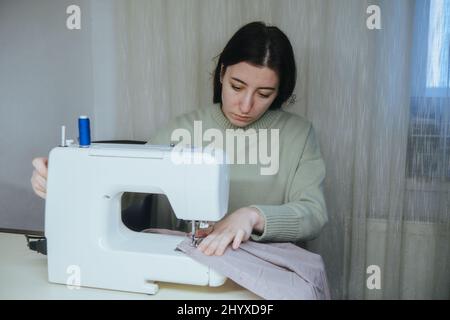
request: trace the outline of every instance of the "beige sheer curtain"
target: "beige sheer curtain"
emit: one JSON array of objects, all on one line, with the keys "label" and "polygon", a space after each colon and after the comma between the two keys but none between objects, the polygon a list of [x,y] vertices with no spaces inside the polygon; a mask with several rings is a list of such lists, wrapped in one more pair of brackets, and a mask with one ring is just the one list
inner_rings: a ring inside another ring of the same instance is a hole
[{"label": "beige sheer curtain", "polygon": [[[286,107],[287,111],[302,115],[313,121],[327,166],[326,193],[330,221],[318,239],[308,243],[308,248],[321,254],[325,260],[333,297],[339,299],[383,299],[450,298],[450,244],[449,186],[441,178],[438,191],[426,189],[428,184],[414,174],[408,176],[406,166],[408,157],[414,157],[418,149],[407,150],[410,125],[411,77],[411,57],[414,35],[415,2],[407,0],[387,1],[342,0],[338,1],[264,0],[153,0],[149,1],[115,1],[115,33],[117,40],[118,81],[116,95],[118,108],[115,123],[118,134],[124,137],[145,140],[171,117],[201,106],[211,105],[212,97],[211,73],[214,67],[214,60],[232,34],[246,22],[260,20],[279,26],[290,38],[294,48],[299,69],[295,104]],[[382,30],[370,30],[366,27],[367,7],[374,4],[381,8]],[[367,271],[369,266],[377,266],[381,273],[381,288],[369,289],[367,282],[371,275]]]}]

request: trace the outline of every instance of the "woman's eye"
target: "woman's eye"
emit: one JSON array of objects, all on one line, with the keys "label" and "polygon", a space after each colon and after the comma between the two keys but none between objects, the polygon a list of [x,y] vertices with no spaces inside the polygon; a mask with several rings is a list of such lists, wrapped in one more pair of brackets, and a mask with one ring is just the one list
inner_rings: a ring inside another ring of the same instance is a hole
[{"label": "woman's eye", "polygon": [[270,95],[265,95],[260,93],[259,95],[263,98],[267,99],[268,97],[269,99]]},{"label": "woman's eye", "polygon": [[236,91],[240,91],[241,89],[241,87],[239,87],[232,85],[232,88]]}]

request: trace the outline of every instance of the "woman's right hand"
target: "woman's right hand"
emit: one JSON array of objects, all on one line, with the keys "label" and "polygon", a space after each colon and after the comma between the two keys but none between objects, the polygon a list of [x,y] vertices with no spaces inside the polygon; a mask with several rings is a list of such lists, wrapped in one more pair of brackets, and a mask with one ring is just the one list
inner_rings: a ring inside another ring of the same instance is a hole
[{"label": "woman's right hand", "polygon": [[34,168],[31,179],[31,184],[35,193],[40,197],[44,199],[46,198],[46,192],[47,188],[46,186],[47,182],[48,166],[48,158],[39,157],[32,160],[32,164]]}]

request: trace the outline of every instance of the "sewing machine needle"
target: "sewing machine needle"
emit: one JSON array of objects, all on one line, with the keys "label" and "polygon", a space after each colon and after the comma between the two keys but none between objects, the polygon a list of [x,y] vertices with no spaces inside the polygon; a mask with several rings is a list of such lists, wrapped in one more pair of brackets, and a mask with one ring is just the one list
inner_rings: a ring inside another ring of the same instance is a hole
[{"label": "sewing machine needle", "polygon": [[191,240],[191,244],[192,246],[196,246],[195,239],[196,229],[195,224],[195,220],[192,220]]}]

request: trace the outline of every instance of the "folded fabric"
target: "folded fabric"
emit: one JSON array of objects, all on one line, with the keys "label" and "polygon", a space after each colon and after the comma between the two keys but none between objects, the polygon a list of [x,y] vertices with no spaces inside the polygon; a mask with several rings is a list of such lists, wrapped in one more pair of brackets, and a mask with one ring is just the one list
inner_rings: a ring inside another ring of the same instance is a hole
[{"label": "folded fabric", "polygon": [[[228,247],[222,256],[207,256],[191,244],[191,239],[187,237],[178,245],[177,249],[183,252],[198,262],[208,266],[247,289],[265,299],[277,300],[288,299],[292,300],[296,299],[315,300],[330,299],[330,295],[324,263],[320,255],[310,252],[291,243],[262,243],[250,241],[241,244],[237,250]],[[147,229],[142,232],[187,236],[187,233],[164,229]]]},{"label": "folded fabric", "polygon": [[292,300],[297,299],[315,300],[320,299],[330,299],[330,294],[324,264],[321,256],[308,251],[290,243],[260,243],[249,241],[241,244],[239,249],[235,250],[229,247],[222,256],[207,256],[195,247],[191,246],[190,240],[186,239],[178,245],[178,249],[182,251],[195,260],[210,267],[216,271],[231,279],[240,285],[265,299],[277,300],[286,299]]}]

